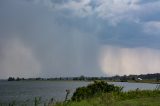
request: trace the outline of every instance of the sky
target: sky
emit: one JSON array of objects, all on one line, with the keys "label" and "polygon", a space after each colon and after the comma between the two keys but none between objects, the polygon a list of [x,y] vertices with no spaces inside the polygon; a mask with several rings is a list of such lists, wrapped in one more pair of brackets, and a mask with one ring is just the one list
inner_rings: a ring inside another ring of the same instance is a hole
[{"label": "sky", "polygon": [[0,78],[8,78],[9,76],[18,77],[23,77],[27,78],[32,77],[68,77],[85,75],[83,76],[101,76],[124,75],[135,74],[160,73],[160,0],[0,0]]}]

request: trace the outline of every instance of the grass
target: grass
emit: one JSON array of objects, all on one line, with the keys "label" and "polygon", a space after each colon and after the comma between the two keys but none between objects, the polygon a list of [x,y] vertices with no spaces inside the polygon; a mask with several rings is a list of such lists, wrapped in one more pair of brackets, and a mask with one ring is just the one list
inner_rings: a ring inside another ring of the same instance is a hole
[{"label": "grass", "polygon": [[141,98],[126,100],[114,102],[109,101],[105,100],[105,101],[100,100],[100,98],[96,98],[88,100],[84,100],[79,102],[73,102],[66,104],[59,103],[55,105],[52,106],[160,106],[160,97],[148,97],[146,98]]},{"label": "grass", "polygon": [[88,99],[83,100],[78,102],[74,101],[71,101],[67,103],[57,103],[54,105],[52,106],[160,106],[160,91],[158,90],[137,90],[139,91],[134,91],[122,92],[118,94],[119,93],[106,93],[101,95],[97,97],[95,97]]},{"label": "grass", "polygon": [[127,100],[121,101],[114,103],[114,106],[160,106],[160,97],[150,97],[146,98],[142,98]]}]

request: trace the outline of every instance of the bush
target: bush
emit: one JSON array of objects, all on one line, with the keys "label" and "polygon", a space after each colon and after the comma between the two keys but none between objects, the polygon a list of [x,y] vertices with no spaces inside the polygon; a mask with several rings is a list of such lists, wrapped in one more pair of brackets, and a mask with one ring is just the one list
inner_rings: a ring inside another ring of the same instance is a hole
[{"label": "bush", "polygon": [[87,98],[91,98],[91,97],[99,95],[103,93],[112,92],[121,92],[123,88],[118,86],[115,86],[111,84],[106,83],[108,82],[102,81],[94,81],[94,83],[89,85],[86,87],[81,87],[77,88],[75,92],[74,92],[72,97],[71,100],[75,101],[79,101]]}]

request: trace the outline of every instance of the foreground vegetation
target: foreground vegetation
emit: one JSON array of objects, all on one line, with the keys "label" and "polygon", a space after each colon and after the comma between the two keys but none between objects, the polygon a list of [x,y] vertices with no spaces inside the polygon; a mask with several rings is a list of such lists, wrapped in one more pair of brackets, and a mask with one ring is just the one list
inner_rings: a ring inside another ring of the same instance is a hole
[{"label": "foreground vegetation", "polygon": [[120,93],[114,92],[108,93],[104,93],[98,96],[91,98],[86,99],[79,101],[72,101],[65,103],[57,103],[54,105],[52,106],[160,106],[160,90],[133,90],[135,91],[121,92]]},{"label": "foreground vegetation", "polygon": [[83,87],[77,88],[73,95],[71,99],[69,99],[67,98],[69,94],[69,90],[66,90],[67,94],[64,102],[55,102],[52,98],[50,101],[46,102],[42,102],[41,99],[42,98],[35,98],[34,103],[33,103],[29,105],[25,103],[24,103],[17,105],[16,101],[7,105],[0,104],[0,106],[32,106],[30,105],[39,106],[160,106],[160,87],[158,86],[154,89],[156,90],[142,90],[138,89],[126,92],[124,92],[122,91],[123,87],[116,86],[106,83],[108,82],[102,81],[95,81],[95,82],[85,87]]},{"label": "foreground vegetation", "polygon": [[[111,96],[111,98],[108,96],[103,98],[103,95],[102,97],[89,99],[88,100],[84,100],[79,102],[71,102],[66,104],[64,103],[58,103],[55,105],[52,106],[160,106],[160,97],[152,97],[142,98],[132,99],[120,100],[118,101],[114,99]],[[106,98],[110,98],[109,100]]]}]

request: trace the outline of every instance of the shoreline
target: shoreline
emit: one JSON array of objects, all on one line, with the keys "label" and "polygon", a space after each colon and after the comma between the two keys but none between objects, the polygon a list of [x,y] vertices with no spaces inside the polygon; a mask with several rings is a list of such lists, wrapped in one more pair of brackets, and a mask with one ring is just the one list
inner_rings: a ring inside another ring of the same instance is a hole
[{"label": "shoreline", "polygon": [[[27,82],[33,82],[31,81],[38,82],[94,82],[94,80],[25,80],[15,81],[1,80],[0,81],[16,82],[24,82],[22,81]],[[119,81],[105,80],[101,80],[99,81],[113,82],[120,82],[118,83],[122,82],[126,83],[124,82],[129,83],[142,83],[155,84],[160,84],[160,81],[158,82],[150,80],[136,81],[131,80],[125,81]]]}]

